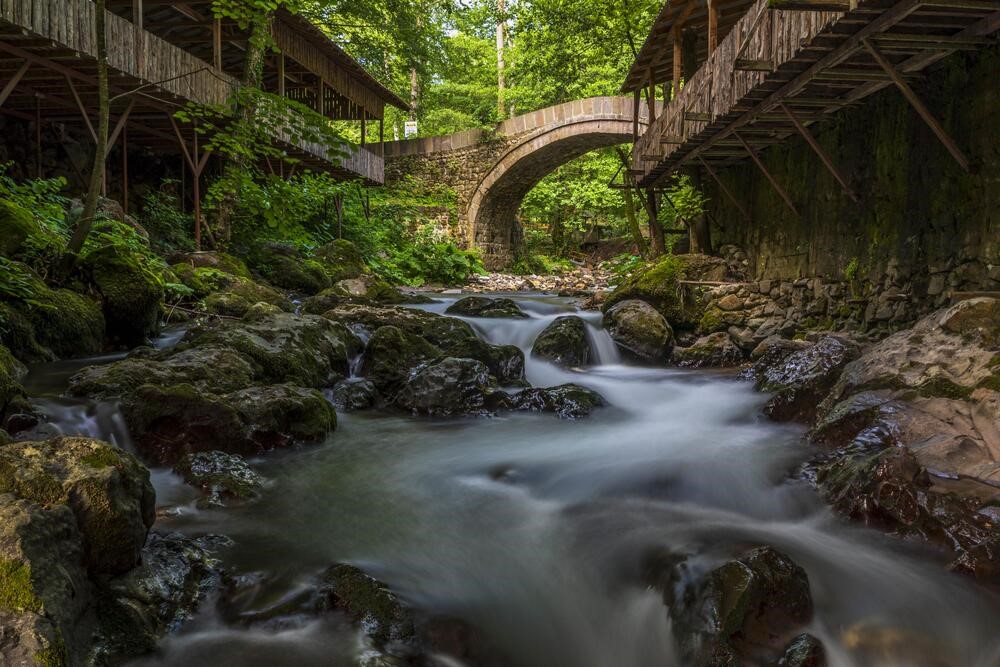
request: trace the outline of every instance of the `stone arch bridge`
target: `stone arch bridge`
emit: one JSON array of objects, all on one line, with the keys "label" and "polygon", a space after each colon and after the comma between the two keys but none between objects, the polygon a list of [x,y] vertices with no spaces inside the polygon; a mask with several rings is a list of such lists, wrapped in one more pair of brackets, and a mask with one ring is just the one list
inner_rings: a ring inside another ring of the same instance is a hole
[{"label": "stone arch bridge", "polygon": [[[481,249],[488,269],[504,268],[512,261],[522,240],[522,231],[515,216],[525,195],[546,175],[561,165],[596,149],[633,141],[636,121],[632,99],[623,97],[595,97],[561,104],[511,118],[498,124],[492,131],[475,129],[449,135],[385,143],[386,180],[391,181],[409,174],[433,182],[445,182],[456,190],[461,218],[461,233],[470,244]],[[640,134],[644,131],[647,119],[646,105],[641,103],[638,121]]]}]

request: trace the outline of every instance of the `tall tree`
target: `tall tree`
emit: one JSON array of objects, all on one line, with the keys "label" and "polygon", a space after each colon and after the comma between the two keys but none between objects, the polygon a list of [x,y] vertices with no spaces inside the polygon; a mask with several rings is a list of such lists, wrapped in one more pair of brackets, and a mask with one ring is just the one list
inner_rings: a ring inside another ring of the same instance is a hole
[{"label": "tall tree", "polygon": [[505,99],[505,69],[504,52],[505,48],[506,14],[506,5],[505,0],[497,0],[496,39],[497,65],[497,101],[498,115],[501,119],[506,116]]}]

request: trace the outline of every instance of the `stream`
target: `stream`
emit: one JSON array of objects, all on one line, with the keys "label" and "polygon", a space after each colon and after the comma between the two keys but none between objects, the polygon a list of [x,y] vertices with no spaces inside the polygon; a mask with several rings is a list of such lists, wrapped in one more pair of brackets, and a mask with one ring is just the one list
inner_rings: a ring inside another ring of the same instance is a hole
[{"label": "stream", "polygon": [[[678,667],[668,615],[659,593],[635,584],[642,557],[658,546],[697,554],[694,562],[710,569],[746,547],[767,543],[788,554],[808,572],[816,612],[808,630],[823,641],[830,666],[885,667],[997,667],[1000,663],[1000,603],[995,595],[946,570],[933,552],[835,518],[808,485],[789,476],[811,453],[801,427],[770,423],[759,412],[767,397],[732,374],[623,365],[597,313],[578,312],[586,320],[599,363],[584,370],[564,370],[527,357],[527,380],[540,387],[573,381],[602,393],[610,405],[579,421],[562,421],[549,414],[511,413],[492,418],[434,420],[384,412],[340,413],[340,426],[325,444],[273,454],[253,462],[270,483],[259,502],[226,509],[198,509],[195,492],[167,470],[152,471],[161,513],[154,530],[225,534],[235,543],[220,555],[228,571],[260,580],[252,594],[239,600],[246,612],[270,609],[305,589],[311,577],[336,561],[357,564],[419,607],[467,620],[516,667]],[[226,624],[210,603],[140,665],[356,666],[366,640],[339,615],[282,619],[252,626]],[[95,359],[36,367],[27,382],[38,404],[60,432],[96,436],[128,448],[128,434],[114,406],[51,397],[72,369]],[[555,317],[576,310],[568,298],[514,295],[530,319],[467,319],[491,343],[518,345],[527,354],[536,335]],[[441,313],[454,298],[442,298],[421,308]]]}]

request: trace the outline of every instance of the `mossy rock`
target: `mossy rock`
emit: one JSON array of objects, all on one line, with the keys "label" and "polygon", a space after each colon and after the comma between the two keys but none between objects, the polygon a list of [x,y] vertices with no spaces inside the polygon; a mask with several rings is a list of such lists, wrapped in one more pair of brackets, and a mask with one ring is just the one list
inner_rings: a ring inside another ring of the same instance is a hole
[{"label": "mossy rock", "polygon": [[171,270],[180,283],[191,289],[195,298],[203,298],[214,292],[222,290],[228,287],[236,281],[236,276],[220,269],[212,267],[195,267],[185,263],[178,263],[171,266]]},{"label": "mossy rock", "polygon": [[142,259],[115,246],[107,246],[88,253],[83,261],[103,302],[103,308],[109,336],[126,347],[141,345],[158,332],[164,297],[163,283],[159,276],[153,274],[142,264]]},{"label": "mossy rock", "polygon": [[23,388],[19,382],[26,373],[26,369],[10,352],[6,347],[0,346],[0,421],[4,417],[7,407],[12,401],[25,395]]},{"label": "mossy rock", "polygon": [[359,277],[365,273],[367,268],[360,252],[352,242],[344,239],[337,239],[314,250],[314,256],[321,264],[331,282],[335,283],[341,280]]},{"label": "mossy rock", "polygon": [[345,325],[314,315],[295,315],[281,312],[252,322],[224,322],[194,337],[192,345],[196,347],[207,345],[226,347],[236,351],[251,364],[256,380],[262,383],[292,383],[296,385],[316,388],[330,386],[339,379],[348,375],[350,360],[363,350],[363,344]]},{"label": "mossy rock", "polygon": [[493,298],[475,295],[462,298],[450,305],[446,310],[447,314],[471,317],[496,318],[518,318],[523,319],[528,317],[511,298]]},{"label": "mossy rock", "polygon": [[365,624],[367,633],[379,647],[389,643],[410,643],[416,639],[415,621],[412,611],[382,583],[353,565],[339,564],[330,568],[323,576],[324,584],[334,606],[345,609],[354,620]]},{"label": "mossy rock", "polygon": [[265,319],[270,316],[279,314],[283,311],[277,306],[269,303],[261,302],[257,302],[249,307],[242,316],[243,320],[249,322],[258,322]]},{"label": "mossy rock", "polygon": [[637,299],[647,302],[658,310],[674,328],[692,330],[698,327],[703,316],[704,306],[701,287],[681,285],[682,280],[722,281],[725,277],[726,265],[722,259],[701,255],[667,255],[640,269],[616,288],[603,303],[605,311],[623,300]]},{"label": "mossy rock", "polygon": [[279,291],[248,279],[239,279],[229,286],[227,292],[240,297],[252,304],[260,302],[271,304],[276,306],[285,312],[293,312],[295,307],[289,298]]},{"label": "mossy rock", "polygon": [[250,279],[251,275],[244,261],[237,257],[226,253],[215,251],[198,251],[181,254],[171,258],[175,265],[181,264],[193,269],[209,269],[241,278]]},{"label": "mossy rock", "polygon": [[593,355],[586,328],[585,322],[577,316],[569,315],[558,317],[539,334],[533,344],[531,351],[532,356],[560,366],[585,366],[592,361]]},{"label": "mossy rock", "polygon": [[128,394],[147,384],[164,387],[180,384],[190,384],[202,390],[226,393],[250,386],[254,379],[254,368],[238,351],[218,345],[205,345],[172,350],[166,354],[162,353],[153,358],[131,357],[109,364],[86,367],[70,378],[68,391],[70,395],[99,399],[115,398]]},{"label": "mossy rock", "polygon": [[373,331],[383,326],[395,326],[402,330],[420,335],[424,332],[424,326],[429,322],[437,319],[441,316],[426,311],[397,306],[371,306],[359,304],[343,304],[323,313],[324,318],[348,324],[359,324]]},{"label": "mossy rock", "polygon": [[337,420],[335,409],[318,390],[284,384],[264,387],[253,387],[229,394],[225,398],[227,403],[235,408],[250,429],[250,437],[264,449],[271,449],[287,445],[292,441],[310,443],[321,441],[336,428]]},{"label": "mossy rock", "polygon": [[482,340],[467,322],[453,317],[439,317],[431,318],[424,322],[420,332],[425,339],[440,349],[446,356],[475,359],[486,364],[499,383],[507,385],[516,385],[524,381],[524,354],[518,347],[509,345],[503,346],[492,345]]},{"label": "mossy rock", "polygon": [[201,307],[205,312],[217,315],[240,318],[247,314],[254,304],[243,297],[229,292],[218,292],[209,295],[200,302]]},{"label": "mossy rock", "polygon": [[17,357],[29,362],[50,360],[54,358],[93,354],[102,350],[105,333],[105,321],[99,304],[90,298],[68,289],[51,289],[24,264],[14,263],[21,274],[30,283],[31,302],[11,300],[5,304],[0,304],[0,339]]},{"label": "mossy rock", "polygon": [[146,469],[131,455],[106,443],[86,438],[63,437],[39,442],[19,442],[0,448],[0,494],[9,493],[43,507],[66,505],[72,510],[83,538],[86,563],[91,571],[106,573],[124,572],[137,564],[149,528],[155,517],[155,494]]},{"label": "mossy rock", "polygon": [[16,257],[26,240],[38,231],[39,227],[31,212],[6,199],[0,199],[0,255],[11,258]]},{"label": "mossy rock", "polygon": [[90,298],[67,289],[48,290],[44,298],[45,308],[33,308],[29,316],[34,326],[36,340],[51,351],[58,357],[68,357],[94,354],[102,351],[106,330],[106,323],[100,304]]},{"label": "mossy rock", "polygon": [[201,489],[209,494],[210,504],[223,504],[225,499],[245,501],[257,498],[264,484],[264,478],[249,466],[245,459],[238,455],[217,451],[209,451],[190,454],[182,458],[174,467],[174,471],[183,477],[187,483]]},{"label": "mossy rock", "polygon": [[303,256],[293,247],[280,244],[272,244],[253,252],[253,267],[269,282],[278,287],[310,294],[315,294],[330,286],[331,282],[321,262]]},{"label": "mossy rock", "polygon": [[441,350],[419,335],[406,331],[394,326],[384,326],[377,329],[368,342],[363,361],[362,375],[371,380],[382,393],[392,394],[400,389],[410,374],[411,370],[422,364],[441,356]]}]

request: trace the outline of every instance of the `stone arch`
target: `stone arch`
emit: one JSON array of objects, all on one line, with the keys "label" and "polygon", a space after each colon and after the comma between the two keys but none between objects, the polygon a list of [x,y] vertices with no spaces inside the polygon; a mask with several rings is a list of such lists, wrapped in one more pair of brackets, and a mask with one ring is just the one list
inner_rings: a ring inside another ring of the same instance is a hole
[{"label": "stone arch", "polygon": [[511,264],[522,241],[522,233],[516,214],[525,196],[539,181],[558,167],[594,150],[628,142],[632,140],[633,122],[619,118],[570,121],[532,134],[512,147],[498,159],[479,182],[469,202],[466,215],[471,235],[471,243],[482,250],[486,268],[499,269]]}]

